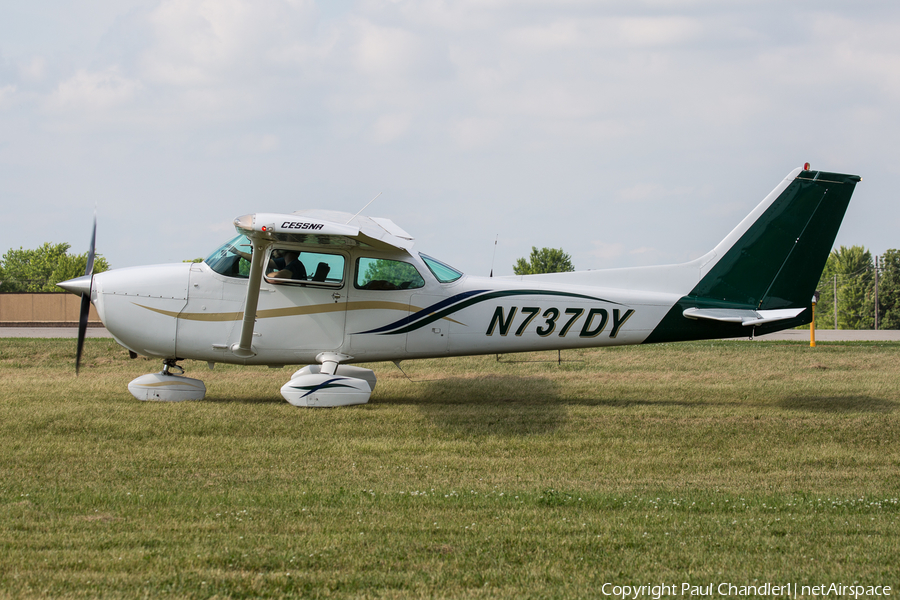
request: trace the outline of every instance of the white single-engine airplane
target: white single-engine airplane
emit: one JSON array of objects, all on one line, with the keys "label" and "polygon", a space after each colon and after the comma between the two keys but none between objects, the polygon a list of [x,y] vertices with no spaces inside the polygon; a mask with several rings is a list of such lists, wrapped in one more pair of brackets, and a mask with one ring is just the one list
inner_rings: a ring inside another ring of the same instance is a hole
[{"label": "white single-engine airplane", "polygon": [[810,323],[813,294],[859,176],[809,170],[808,164],[793,171],[709,253],[694,261],[676,265],[492,278],[468,276],[429,255],[413,251],[413,238],[390,220],[324,210],[304,210],[289,214],[256,213],[234,219],[237,235],[200,262],[125,268],[92,275],[94,240],[92,236],[86,275],[58,285],[83,297],[76,368],[80,361],[90,301],[113,337],[132,354],[162,358],[163,371],[133,379],[128,388],[137,399],[172,401],[203,398],[207,390],[201,381],[183,376],[177,362],[186,359],[250,365],[303,365],[280,390],[286,401],[297,406],[337,406],[367,403],[377,381],[374,372],[349,363],[752,336]]}]

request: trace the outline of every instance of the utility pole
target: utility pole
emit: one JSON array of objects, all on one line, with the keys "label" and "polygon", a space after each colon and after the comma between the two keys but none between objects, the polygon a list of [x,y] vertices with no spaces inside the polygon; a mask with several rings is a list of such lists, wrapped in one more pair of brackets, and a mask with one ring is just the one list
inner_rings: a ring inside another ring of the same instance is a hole
[{"label": "utility pole", "polygon": [[874,301],[875,316],[874,317],[874,328],[877,332],[878,328],[878,302],[879,262],[879,258],[876,254],[875,260]]},{"label": "utility pole", "polygon": [[838,329],[838,316],[837,304],[838,300],[837,295],[837,289],[836,282],[837,274],[834,274],[833,285],[833,297],[834,303],[833,301],[834,309],[834,330]]},{"label": "utility pole", "polygon": [[820,292],[816,290],[812,298],[811,303],[812,319],[810,323],[810,347],[816,347],[815,334],[815,313],[816,305],[820,296]]}]

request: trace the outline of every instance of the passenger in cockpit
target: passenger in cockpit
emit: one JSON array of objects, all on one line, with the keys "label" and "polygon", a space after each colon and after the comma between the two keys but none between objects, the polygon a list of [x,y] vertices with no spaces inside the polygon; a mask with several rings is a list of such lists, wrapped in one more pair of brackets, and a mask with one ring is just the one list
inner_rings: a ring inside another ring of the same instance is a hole
[{"label": "passenger in cockpit", "polygon": [[[284,251],[275,249],[269,259],[266,271],[268,272],[280,270],[285,268]],[[226,250],[239,257],[248,263],[252,260],[252,252],[246,252],[238,249],[235,245],[231,244],[226,246]]]},{"label": "passenger in cockpit", "polygon": [[269,273],[269,277],[280,279],[307,280],[308,276],[304,265],[299,259],[299,253],[294,250],[285,250],[283,256],[278,259],[283,258],[284,262],[284,267],[277,271]]},{"label": "passenger in cockpit", "polygon": [[285,256],[284,258],[285,251],[281,249],[274,249],[271,253],[266,271],[268,273],[281,270],[285,268]]}]

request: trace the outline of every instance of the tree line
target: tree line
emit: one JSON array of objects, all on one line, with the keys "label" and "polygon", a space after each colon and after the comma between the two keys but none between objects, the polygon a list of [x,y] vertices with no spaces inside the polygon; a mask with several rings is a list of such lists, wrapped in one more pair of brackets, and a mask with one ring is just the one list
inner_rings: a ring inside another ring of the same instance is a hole
[{"label": "tree line", "polygon": [[[70,245],[66,243],[44,243],[41,247],[34,249],[10,249],[0,260],[0,292],[64,292],[56,284],[85,274],[88,252],[74,255],[68,254]],[[93,272],[98,273],[110,269],[107,261],[100,255],[95,255]]]},{"label": "tree line", "polygon": [[[877,325],[877,329],[900,329],[900,250],[890,249],[880,256],[875,257],[863,246],[840,247],[830,253],[818,284],[819,297],[816,309],[816,327],[827,329],[874,329]],[[45,243],[37,249],[10,249],[0,260],[0,292],[63,292],[56,283],[84,275],[88,253],[68,254],[70,245],[66,243]],[[574,271],[571,257],[561,249],[541,248],[533,247],[529,259],[519,258],[513,266],[515,275]],[[95,256],[94,273],[109,270],[109,263],[99,254]]]},{"label": "tree line", "polygon": [[816,327],[826,329],[875,329],[877,324],[877,329],[900,329],[900,250],[890,249],[880,256],[873,257],[870,251],[862,246],[841,246],[830,253],[818,285],[819,297],[816,308]]}]

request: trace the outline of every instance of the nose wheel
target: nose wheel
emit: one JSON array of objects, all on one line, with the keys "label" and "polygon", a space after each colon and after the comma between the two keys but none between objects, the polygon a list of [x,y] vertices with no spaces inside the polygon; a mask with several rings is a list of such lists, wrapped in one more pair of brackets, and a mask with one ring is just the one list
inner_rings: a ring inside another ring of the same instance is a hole
[{"label": "nose wheel", "polygon": [[131,381],[128,386],[129,390],[136,399],[144,401],[162,401],[175,402],[189,400],[199,400],[205,397],[206,389],[205,384],[199,380],[183,376],[184,368],[176,364],[181,359],[175,358],[166,358],[163,362],[163,370],[157,373],[146,374]]}]

